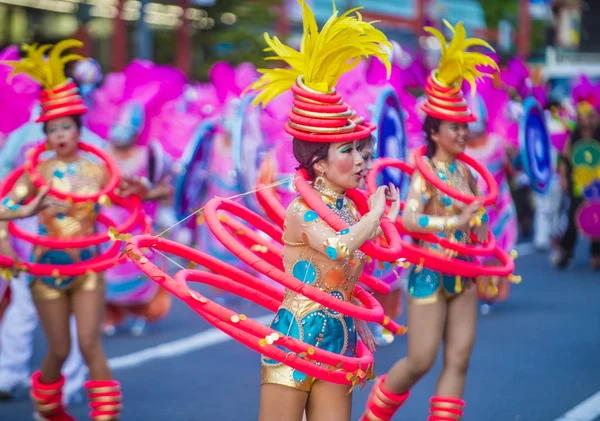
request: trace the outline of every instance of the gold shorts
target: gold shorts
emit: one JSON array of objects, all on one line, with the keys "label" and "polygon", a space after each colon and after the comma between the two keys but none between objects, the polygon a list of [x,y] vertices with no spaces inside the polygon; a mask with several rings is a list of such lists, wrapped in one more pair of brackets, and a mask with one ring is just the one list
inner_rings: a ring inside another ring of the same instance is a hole
[{"label": "gold shorts", "polygon": [[34,301],[47,301],[61,298],[77,291],[105,291],[105,286],[103,273],[97,273],[93,272],[82,275],[75,278],[66,287],[60,287],[60,282],[57,282],[57,286],[51,286],[43,281],[39,278],[33,278],[30,283],[30,288]]},{"label": "gold shorts", "polygon": [[317,379],[313,377],[307,376],[302,374],[301,378],[299,378],[296,371],[296,377],[294,374],[295,370],[294,369],[283,364],[279,364],[275,365],[262,365],[262,371],[261,386],[265,384],[275,384],[293,388],[305,392],[310,392],[312,386]]}]

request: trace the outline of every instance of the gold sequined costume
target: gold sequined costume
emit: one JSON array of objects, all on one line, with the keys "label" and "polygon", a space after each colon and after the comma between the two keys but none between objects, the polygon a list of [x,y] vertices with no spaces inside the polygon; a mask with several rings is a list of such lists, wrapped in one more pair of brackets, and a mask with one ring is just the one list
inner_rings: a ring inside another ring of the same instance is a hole
[{"label": "gold sequined costume", "polygon": [[[359,250],[353,250],[348,247],[356,233],[349,228],[337,233],[311,209],[302,198],[296,198],[287,209],[284,233],[284,264],[286,272],[302,282],[313,286],[341,300],[349,301],[357,281],[361,274],[365,261],[365,255]],[[347,356],[356,356],[357,337],[353,319],[323,306],[306,297],[287,289],[283,303],[271,325],[274,330],[308,343],[314,347]],[[285,365],[263,357],[262,362],[262,384],[271,383],[292,387],[309,392],[315,379]],[[317,191],[325,203],[350,226],[355,225],[359,218],[354,203],[344,196],[317,186]],[[370,236],[376,235],[378,224],[362,228],[370,231]]]},{"label": "gold sequined costume", "polygon": [[[428,183],[418,171],[412,177],[403,217],[406,224],[415,224],[424,229],[457,243],[470,244],[471,240],[467,232],[457,229],[456,224],[456,217],[462,212],[466,205],[459,201],[453,199]],[[439,299],[447,299],[461,293],[471,284],[473,280],[452,275],[445,274],[420,266],[412,268],[409,278],[408,290],[410,299],[420,303],[428,303],[435,302]],[[439,179],[464,193],[473,194],[479,193],[475,179],[466,166],[460,162],[454,161],[450,163],[438,162],[432,159],[428,163]],[[457,253],[443,248],[436,244],[421,242],[421,246],[440,254],[456,257]]]},{"label": "gold sequined costume", "polygon": [[[88,236],[96,232],[96,222],[99,208],[96,202],[72,203],[51,198],[50,206],[39,213],[39,235],[64,239]],[[76,161],[67,163],[57,159],[52,159],[41,163],[39,169],[43,179],[52,180],[53,187],[62,191],[80,194],[91,194],[100,190],[107,183],[107,173],[106,168],[85,158],[80,158]],[[79,289],[90,291],[104,288],[104,281],[101,273],[90,272],[76,277],[39,277],[31,278],[30,286],[34,300],[52,300]],[[33,252],[33,261],[37,263],[62,265],[76,263],[91,259],[99,253],[96,247],[77,249],[53,249],[37,246]],[[16,203],[36,194],[37,190],[26,174],[19,180],[11,196]]]}]

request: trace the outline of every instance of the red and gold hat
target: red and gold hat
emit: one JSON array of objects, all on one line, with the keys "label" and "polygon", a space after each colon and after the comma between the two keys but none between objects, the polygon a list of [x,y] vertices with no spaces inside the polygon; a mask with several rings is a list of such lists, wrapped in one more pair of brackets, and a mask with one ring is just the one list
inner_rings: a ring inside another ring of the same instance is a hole
[{"label": "red and gold hat", "polygon": [[285,127],[286,132],[298,139],[311,142],[344,142],[358,140],[369,136],[375,127],[356,114],[336,90],[335,87],[341,75],[353,69],[364,57],[375,56],[382,60],[390,74],[389,52],[386,47],[391,49],[391,45],[383,33],[361,18],[360,14],[354,13],[361,8],[352,9],[339,16],[334,4],[333,14],[320,32],[313,13],[304,0],[298,0],[303,10],[304,31],[300,51],[284,45],[278,38],[264,34],[268,49],[276,55],[266,60],[282,60],[291,66],[286,69],[258,69],[263,76],[248,88],[257,93],[254,103],[266,105],[269,101],[291,88],[294,97],[292,109]]},{"label": "red and gold hat", "polygon": [[462,91],[462,85],[465,80],[470,84],[472,95],[476,90],[476,81],[484,77],[491,77],[499,69],[497,63],[490,57],[482,53],[466,51],[469,47],[476,46],[485,47],[493,51],[492,47],[485,41],[477,38],[467,38],[463,24],[459,22],[454,29],[445,19],[444,23],[453,33],[452,41],[448,45],[441,32],[431,27],[424,28],[437,38],[441,46],[441,56],[440,63],[437,69],[433,70],[427,78],[425,87],[426,99],[421,105],[421,110],[430,116],[443,120],[461,123],[475,122],[476,117],[468,107]]},{"label": "red and gold hat", "polygon": [[[65,64],[69,62],[82,59],[82,57],[76,54],[61,55],[68,48],[80,47],[84,44],[79,41],[71,39],[61,41],[54,46],[50,45],[26,45],[22,47],[28,56],[16,61],[7,61],[1,62],[14,68],[11,76],[20,73],[26,73],[42,85],[40,96],[42,111],[36,122],[45,122],[59,117],[81,115],[86,113],[87,109],[76,85],[71,79],[66,78],[64,71]],[[48,58],[43,57],[47,54]]]}]

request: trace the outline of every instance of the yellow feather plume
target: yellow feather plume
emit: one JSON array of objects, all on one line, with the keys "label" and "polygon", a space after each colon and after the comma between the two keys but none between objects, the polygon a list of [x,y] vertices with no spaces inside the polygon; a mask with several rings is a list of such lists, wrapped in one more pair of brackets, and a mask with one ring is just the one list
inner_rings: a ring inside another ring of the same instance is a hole
[{"label": "yellow feather plume", "polygon": [[313,13],[304,0],[297,0],[302,8],[304,30],[300,52],[282,43],[276,36],[271,38],[266,32],[264,37],[268,47],[265,51],[274,52],[273,56],[267,57],[266,60],[282,60],[291,67],[287,69],[259,69],[262,77],[251,85],[248,89],[259,93],[254,101],[255,106],[261,102],[264,106],[274,98],[290,89],[299,76],[303,76],[303,81],[309,88],[325,93],[333,89],[342,75],[357,66],[363,57],[376,56],[385,64],[389,77],[391,70],[388,50],[384,47],[392,48],[385,35],[370,23],[362,20],[362,16],[357,12],[360,8],[351,9],[338,17],[338,12],[333,1],[333,13],[320,32]]},{"label": "yellow feather plume", "polygon": [[454,28],[448,21],[444,20],[444,24],[448,27],[453,34],[450,44],[446,44],[446,39],[440,31],[432,27],[425,27],[425,31],[430,33],[437,38],[441,46],[441,57],[439,66],[436,72],[436,76],[439,81],[449,87],[462,84],[463,80],[467,80],[471,87],[471,91],[474,95],[476,86],[476,80],[486,77],[492,77],[493,73],[476,68],[480,66],[489,66],[495,70],[499,70],[498,66],[492,58],[482,53],[476,52],[468,52],[467,49],[474,46],[478,46],[485,47],[492,51],[495,51],[486,41],[476,38],[467,38],[466,31],[461,21]]},{"label": "yellow feather plume", "polygon": [[[60,85],[66,81],[66,77],[64,71],[65,64],[69,62],[79,60],[84,58],[76,54],[61,55],[67,49],[84,46],[82,42],[72,39],[61,41],[55,45],[42,45],[38,47],[38,44],[28,45],[24,45],[23,50],[28,55],[20,60],[12,61],[0,61],[0,63],[11,66],[13,70],[9,76],[9,79],[20,73],[26,73],[40,83],[43,89],[51,89]],[[43,57],[48,52],[48,59]]]}]

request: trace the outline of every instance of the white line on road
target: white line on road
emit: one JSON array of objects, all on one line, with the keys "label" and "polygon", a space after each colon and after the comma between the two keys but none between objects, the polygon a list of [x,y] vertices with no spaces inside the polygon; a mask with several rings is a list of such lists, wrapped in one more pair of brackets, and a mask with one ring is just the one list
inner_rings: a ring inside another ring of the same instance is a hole
[{"label": "white line on road", "polygon": [[600,417],[600,391],[589,398],[579,404],[559,418],[553,421],[592,421],[599,417]]},{"label": "white line on road", "polygon": [[[109,365],[111,369],[116,370],[127,368],[135,367],[156,359],[170,358],[182,355],[231,340],[229,336],[214,327],[200,333],[170,342],[165,343],[146,349],[121,356],[108,359]],[[274,316],[273,314],[267,314],[254,319],[260,323],[266,324],[271,321]]]}]

